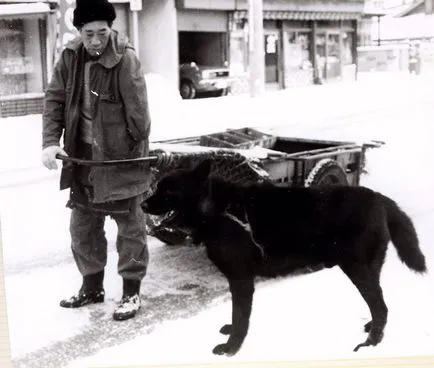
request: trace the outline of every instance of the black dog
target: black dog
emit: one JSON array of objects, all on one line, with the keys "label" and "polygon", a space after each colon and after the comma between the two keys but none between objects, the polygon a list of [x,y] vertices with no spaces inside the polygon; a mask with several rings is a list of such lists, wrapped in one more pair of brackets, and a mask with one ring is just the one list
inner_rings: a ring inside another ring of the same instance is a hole
[{"label": "black dog", "polygon": [[283,188],[268,184],[240,185],[209,176],[211,163],[208,159],[191,170],[181,170],[170,173],[159,182],[155,193],[141,204],[144,211],[156,215],[161,215],[173,210],[177,211],[182,225],[192,231],[196,242],[202,241],[206,247],[208,256],[228,280],[232,298],[232,323],[222,327],[221,333],[229,335],[227,343],[215,346],[213,353],[232,355],[239,350],[247,333],[251,311],[255,276],[276,277],[290,274],[303,267],[317,268],[320,264],[328,267],[339,266],[357,288],[369,307],[373,319],[364,326],[369,334],[365,342],[356,346],[355,351],[364,346],[377,345],[382,339],[388,311],[379,282],[381,269],[385,259],[388,242],[392,241],[402,262],[415,271],[422,273],[426,271],[425,259],[419,247],[417,235],[411,220],[391,199],[369,189],[361,187],[334,186],[318,188]]}]

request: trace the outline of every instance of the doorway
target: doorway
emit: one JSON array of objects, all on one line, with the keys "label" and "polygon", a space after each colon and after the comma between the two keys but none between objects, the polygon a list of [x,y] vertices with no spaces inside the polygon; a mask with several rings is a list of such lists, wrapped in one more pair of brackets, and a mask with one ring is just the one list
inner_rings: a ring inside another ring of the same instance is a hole
[{"label": "doorway", "polygon": [[223,66],[227,60],[227,34],[222,32],[197,32],[181,31],[178,33],[179,41],[179,64],[194,62],[200,65],[213,66]]},{"label": "doorway", "polygon": [[275,84],[278,88],[279,78],[279,38],[277,32],[270,33],[266,33],[264,36],[265,60],[265,83],[271,85]]},{"label": "doorway", "polygon": [[327,77],[330,81],[330,79],[339,79],[341,76],[341,71],[340,40],[340,36],[339,31],[331,31],[327,33],[327,46],[328,50],[327,55]]},{"label": "doorway", "polygon": [[318,73],[320,78],[329,80],[338,79],[341,77],[341,38],[339,30],[329,30],[317,33],[315,41],[315,55],[317,62]]}]

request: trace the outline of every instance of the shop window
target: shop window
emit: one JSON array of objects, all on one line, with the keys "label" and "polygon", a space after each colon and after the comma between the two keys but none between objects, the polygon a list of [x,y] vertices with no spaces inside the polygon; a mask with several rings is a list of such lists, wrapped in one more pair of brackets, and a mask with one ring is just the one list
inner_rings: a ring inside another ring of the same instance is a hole
[{"label": "shop window", "polygon": [[311,36],[310,32],[306,31],[301,31],[297,32],[293,31],[294,32],[288,32],[288,48],[287,46],[288,54],[288,66],[292,69],[309,69],[312,67],[310,51],[310,40]]},{"label": "shop window", "polygon": [[342,42],[343,48],[342,52],[343,64],[345,65],[354,64],[352,48],[353,49],[354,36],[352,32],[344,32],[342,35]]},{"label": "shop window", "polygon": [[338,33],[328,33],[327,38],[327,50],[328,50],[326,62],[327,73],[326,76],[328,78],[335,78],[341,76],[341,65],[340,61],[341,57],[340,52],[340,37]]},{"label": "shop window", "polygon": [[0,49],[0,95],[10,95],[25,92],[25,80],[21,72],[25,62],[23,59],[24,55],[23,38],[23,24],[22,20],[0,20],[0,42],[2,46]]},{"label": "shop window", "polygon": [[6,96],[29,93],[41,93],[43,90],[43,81],[42,50],[44,49],[41,44],[40,30],[41,22],[36,18],[25,19],[0,20],[0,52],[0,96]]},{"label": "shop window", "polygon": [[321,78],[323,75],[326,62],[326,37],[325,33],[319,33],[316,35],[315,46],[315,54],[317,65],[318,70]]},{"label": "shop window", "polygon": [[330,33],[331,34],[328,34],[327,46],[328,50],[327,61],[329,63],[339,63],[340,56],[339,53],[339,46],[340,48],[339,39],[339,35]]}]

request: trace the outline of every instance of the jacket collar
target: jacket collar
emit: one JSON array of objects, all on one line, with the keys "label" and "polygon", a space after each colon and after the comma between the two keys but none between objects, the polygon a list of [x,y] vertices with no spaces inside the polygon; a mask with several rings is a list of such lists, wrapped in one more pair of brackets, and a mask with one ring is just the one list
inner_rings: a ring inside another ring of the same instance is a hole
[{"label": "jacket collar", "polygon": [[[111,30],[110,38],[106,48],[100,58],[96,62],[108,69],[112,68],[118,64],[122,58],[127,47],[133,49],[132,45],[128,41],[127,36],[120,36],[116,30]],[[80,37],[78,37],[66,44],[65,48],[69,49],[73,51],[78,54],[83,47],[83,43]]]}]

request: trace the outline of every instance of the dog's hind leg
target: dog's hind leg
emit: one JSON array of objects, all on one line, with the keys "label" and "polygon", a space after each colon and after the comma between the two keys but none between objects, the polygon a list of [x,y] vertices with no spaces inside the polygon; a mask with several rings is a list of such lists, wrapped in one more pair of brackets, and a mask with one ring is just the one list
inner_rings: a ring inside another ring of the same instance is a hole
[{"label": "dog's hind leg", "polygon": [[[373,262],[372,261],[371,269],[373,272],[373,276],[378,278],[379,281],[380,279],[381,272],[385,259],[386,253],[386,244],[383,248],[378,248],[378,252]],[[370,321],[364,325],[364,331],[368,333],[371,331],[372,325],[372,320]],[[387,244],[387,240],[383,243]]]},{"label": "dog's hind leg", "polygon": [[373,265],[362,265],[355,263],[340,266],[344,272],[350,279],[357,288],[368,305],[373,320],[366,325],[365,328],[369,328],[369,334],[366,341],[356,346],[354,351],[357,351],[360,347],[369,346],[375,346],[382,341],[384,328],[387,322],[387,318],[388,310],[383,298],[383,293],[379,281],[379,273],[377,269],[374,269]]},{"label": "dog's hind leg", "polygon": [[249,325],[249,321],[251,313],[254,289],[254,281],[252,277],[251,279],[239,280],[229,280],[231,295],[232,293],[232,324],[223,326],[220,332],[225,334],[225,331],[229,336],[228,341],[224,344],[217,345],[213,350],[213,353],[219,355],[226,355],[230,356],[235,354],[240,348],[247,334]]}]

